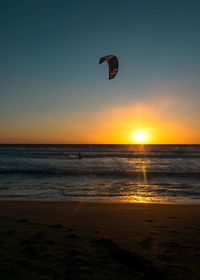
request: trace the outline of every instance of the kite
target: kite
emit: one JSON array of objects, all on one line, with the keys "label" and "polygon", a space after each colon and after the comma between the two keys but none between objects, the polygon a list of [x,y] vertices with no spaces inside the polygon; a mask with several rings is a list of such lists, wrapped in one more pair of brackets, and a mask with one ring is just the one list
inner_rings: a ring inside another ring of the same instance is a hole
[{"label": "kite", "polygon": [[101,57],[99,61],[99,64],[104,63],[102,62],[107,61],[109,68],[109,80],[114,78],[116,75],[118,71],[118,67],[119,65],[117,57],[113,55],[106,55],[108,56]]}]

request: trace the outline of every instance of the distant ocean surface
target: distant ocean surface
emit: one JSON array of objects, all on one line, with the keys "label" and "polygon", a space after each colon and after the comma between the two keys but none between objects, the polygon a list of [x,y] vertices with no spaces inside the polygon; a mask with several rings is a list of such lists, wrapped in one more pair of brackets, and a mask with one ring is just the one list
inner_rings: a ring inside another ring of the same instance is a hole
[{"label": "distant ocean surface", "polygon": [[[200,145],[0,145],[0,200],[65,200],[98,201],[113,201],[173,203],[200,203]],[[78,155],[80,151],[82,158],[81,160]]]}]

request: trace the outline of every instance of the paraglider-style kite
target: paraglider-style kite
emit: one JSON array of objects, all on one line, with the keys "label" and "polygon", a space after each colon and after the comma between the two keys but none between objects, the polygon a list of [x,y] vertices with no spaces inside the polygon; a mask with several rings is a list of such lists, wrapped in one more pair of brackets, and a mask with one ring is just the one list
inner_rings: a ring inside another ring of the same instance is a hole
[{"label": "paraglider-style kite", "polygon": [[119,65],[117,57],[113,55],[106,55],[108,56],[101,57],[99,61],[99,64],[104,63],[102,62],[107,61],[109,68],[109,80],[114,78],[116,75],[118,71],[118,67]]}]

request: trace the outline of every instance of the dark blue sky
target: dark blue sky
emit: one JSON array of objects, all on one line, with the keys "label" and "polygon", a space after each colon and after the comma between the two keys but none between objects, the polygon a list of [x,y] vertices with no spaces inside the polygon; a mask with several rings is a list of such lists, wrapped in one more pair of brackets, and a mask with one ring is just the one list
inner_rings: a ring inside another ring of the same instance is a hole
[{"label": "dark blue sky", "polygon": [[[101,1],[66,1],[9,0],[0,2],[0,124],[2,141],[13,142],[12,133],[19,133],[18,141],[26,141],[26,137],[18,132],[33,126],[37,127],[38,123],[48,119],[54,119],[61,115],[69,118],[76,113],[81,114],[80,124],[84,120],[84,116],[90,112],[101,110],[107,106],[125,106],[131,103],[152,101],[159,93],[154,94],[154,89],[161,88],[165,90],[173,88],[178,88],[176,93],[179,98],[193,98],[195,103],[199,100],[200,57],[199,53],[200,47],[200,2],[196,0],[186,1],[160,1],[147,0]],[[116,54],[119,58],[120,67],[118,75],[114,80],[108,81],[107,65],[98,65],[99,57],[107,54]],[[196,122],[197,114],[192,105],[186,113],[194,114],[193,118]],[[40,130],[35,128],[34,133],[40,133]],[[183,112],[180,107],[180,117]],[[88,115],[84,121],[88,122]]]}]

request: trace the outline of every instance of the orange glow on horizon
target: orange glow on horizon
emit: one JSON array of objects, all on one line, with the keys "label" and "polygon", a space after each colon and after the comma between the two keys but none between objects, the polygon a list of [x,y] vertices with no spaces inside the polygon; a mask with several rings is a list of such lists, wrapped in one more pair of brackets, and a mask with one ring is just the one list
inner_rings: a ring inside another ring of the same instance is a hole
[{"label": "orange glow on horizon", "polygon": [[200,125],[199,121],[190,119],[188,114],[179,113],[176,109],[182,107],[187,108],[188,104],[184,103],[180,105],[181,101],[171,97],[166,92],[166,98],[154,96],[151,100],[145,103],[140,102],[132,104],[109,106],[97,111],[71,112],[57,112],[48,116],[35,116],[31,119],[24,118],[19,121],[5,123],[4,129],[0,131],[0,143],[22,143],[41,144],[45,143],[54,144],[200,144]]}]

